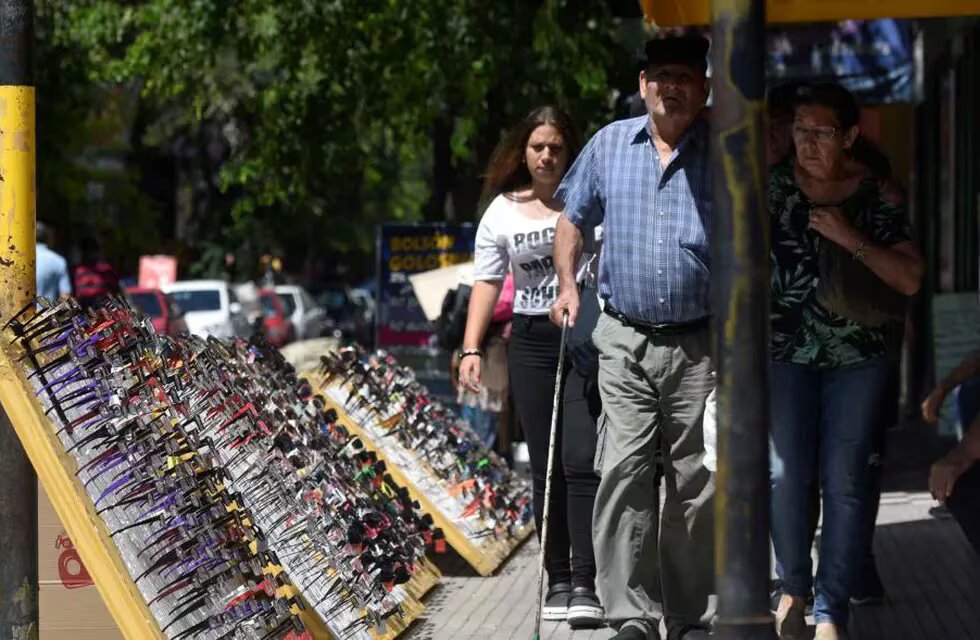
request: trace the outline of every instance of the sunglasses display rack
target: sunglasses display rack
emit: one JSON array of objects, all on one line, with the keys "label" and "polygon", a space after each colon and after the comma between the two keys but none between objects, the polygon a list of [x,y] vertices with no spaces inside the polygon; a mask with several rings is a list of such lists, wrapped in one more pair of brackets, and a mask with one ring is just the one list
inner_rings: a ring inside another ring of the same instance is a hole
[{"label": "sunglasses display rack", "polygon": [[439,576],[423,555],[433,535],[432,518],[419,514],[418,505],[326,405],[267,344],[161,337],[122,301],[84,312],[70,299],[53,307],[40,300],[5,322],[0,346],[0,400],[57,512],[122,633],[129,639],[168,638],[247,640],[325,638],[363,640],[394,637],[422,612],[421,595]]},{"label": "sunglasses display rack", "polygon": [[437,552],[448,542],[480,575],[491,575],[533,530],[530,484],[507,466],[506,462],[487,448],[456,414],[431,398],[409,369],[397,365],[393,357],[384,353],[370,354],[357,347],[348,347],[322,357],[320,370],[305,375],[327,400],[328,405],[377,457],[385,463],[390,473],[433,518],[437,526],[435,545]]},{"label": "sunglasses display rack", "polygon": [[[265,407],[264,419],[277,425],[276,434],[259,434],[249,427],[235,439],[225,437],[227,468],[235,486],[242,485],[247,504],[256,504],[257,522],[263,527],[288,572],[302,592],[338,638],[394,638],[422,613],[421,596],[437,582],[440,573],[425,557],[426,547],[433,542],[432,517],[419,513],[419,506],[387,472],[385,463],[363,446],[304,379],[300,381],[278,350],[266,344],[243,350],[221,343],[222,361],[247,397],[261,400]],[[298,496],[293,501],[280,499],[286,495]],[[227,419],[239,419],[241,409]]]}]

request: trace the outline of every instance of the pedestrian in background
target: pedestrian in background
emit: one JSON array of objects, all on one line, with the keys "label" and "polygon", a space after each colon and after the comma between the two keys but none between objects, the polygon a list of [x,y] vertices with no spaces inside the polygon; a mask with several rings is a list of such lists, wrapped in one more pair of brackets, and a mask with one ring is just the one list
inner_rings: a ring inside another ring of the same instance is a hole
[{"label": "pedestrian in background", "polygon": [[73,276],[75,295],[79,302],[84,307],[98,306],[103,303],[108,296],[119,294],[121,289],[118,277],[115,270],[102,255],[100,242],[92,236],[86,236],[81,243],[81,263],[74,268]]},{"label": "pedestrian in background", "polygon": [[[897,423],[897,414],[901,352],[904,337],[905,317],[888,323],[885,328],[889,374],[886,390],[881,397],[881,406],[873,443],[873,452],[869,459],[871,474],[870,502],[864,529],[864,549],[860,577],[852,592],[851,603],[858,605],[880,603],[884,597],[884,587],[877,570],[873,546],[873,540],[881,491],[881,474],[885,450],[887,431]],[[785,163],[794,155],[793,128],[797,96],[800,91],[808,91],[805,83],[789,83],[773,87],[768,91],[767,150],[770,169]],[[890,161],[873,142],[859,134],[844,156],[842,175],[875,181],[884,200],[901,207],[905,204],[904,192],[893,176]],[[820,494],[816,476],[812,477],[808,489],[810,509],[810,543],[814,541],[820,517]],[[776,579],[772,596],[772,610],[776,611],[782,595],[781,581]]]},{"label": "pedestrian in background", "polygon": [[[562,331],[549,321],[549,310],[557,297],[558,285],[552,254],[556,226],[562,209],[554,202],[554,193],[579,149],[579,138],[567,114],[554,106],[543,106],[532,111],[500,144],[492,156],[485,179],[483,202],[490,202],[480,221],[475,248],[475,277],[460,364],[460,382],[476,390],[483,377],[484,352],[481,347],[508,269],[514,274],[514,315],[508,351],[510,382],[515,409],[527,441],[532,472],[535,521],[540,531],[544,502],[551,418]],[[592,512],[597,482],[588,453],[595,447],[595,424],[587,412],[562,412],[559,419],[557,451],[552,479],[548,537],[545,552],[549,586],[542,613],[547,620],[567,620],[572,626],[591,626],[603,621],[603,611],[595,592],[595,564],[591,531]],[[584,276],[584,262],[579,275]]]},{"label": "pedestrian in background", "polygon": [[[715,383],[711,359],[709,294],[712,185],[709,158],[709,125],[703,115],[709,89],[706,76],[708,41],[700,36],[652,40],[646,44],[646,61],[638,79],[648,114],[607,125],[590,140],[555,195],[566,211],[558,224],[555,255],[561,293],[552,311],[556,323],[566,311],[574,322],[579,317],[580,299],[575,274],[586,231],[603,226],[598,288],[605,304],[592,338],[599,351],[599,382],[603,411],[599,426],[596,465],[601,471],[593,528],[600,587],[610,624],[618,629],[616,640],[659,639],[659,624],[664,617],[669,640],[693,640],[707,637],[714,611],[713,476],[704,464],[703,416],[707,399]],[[667,491],[661,520],[655,481],[657,453],[662,455]]]},{"label": "pedestrian in background", "polygon": [[767,145],[766,150],[767,166],[772,167],[787,161],[793,152],[792,130],[794,114],[794,104],[797,92],[802,83],[783,83],[770,88],[767,93],[767,117],[765,123]]},{"label": "pedestrian in background", "polygon": [[55,303],[71,295],[71,286],[66,258],[50,249],[51,237],[50,229],[42,221],[36,221],[36,295],[49,301]]},{"label": "pedestrian in background", "polygon": [[940,410],[947,395],[955,391],[957,412],[965,433],[961,441],[950,451],[931,466],[929,480],[930,491],[935,499],[943,501],[975,551],[980,555],[980,467],[977,463],[980,458],[980,384],[980,351],[969,355],[937,385],[922,404],[922,415],[927,422],[936,423],[939,419]]}]

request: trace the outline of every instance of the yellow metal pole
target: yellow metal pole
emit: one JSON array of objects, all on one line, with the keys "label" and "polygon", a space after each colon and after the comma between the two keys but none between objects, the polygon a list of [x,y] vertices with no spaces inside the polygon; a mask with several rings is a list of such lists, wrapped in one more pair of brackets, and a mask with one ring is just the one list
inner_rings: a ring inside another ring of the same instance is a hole
[{"label": "yellow metal pole", "polygon": [[[11,61],[9,55],[0,54],[0,283],[0,317],[7,318],[24,307],[35,295],[35,92],[31,69],[15,69],[13,62],[30,65],[30,55],[28,50],[20,60]],[[33,40],[33,7],[31,2],[2,0],[0,4],[0,42],[7,51],[10,41],[18,39]],[[23,47],[29,49],[31,44],[23,43]]]},{"label": "yellow metal pole", "polygon": [[[26,305],[35,296],[35,94],[33,78],[34,8],[31,0],[0,0],[0,319],[8,318]],[[37,516],[37,483],[35,473],[5,412],[0,411],[0,569],[0,637],[35,640],[39,637],[38,614]]]},{"label": "yellow metal pole", "polygon": [[0,245],[0,317],[8,318],[24,307],[35,295],[35,247],[35,134],[34,127],[35,105],[35,88],[26,86],[0,86],[0,178],[0,225],[3,240]]},{"label": "yellow metal pole", "polygon": [[718,383],[717,421],[719,446],[716,482],[716,563],[718,610],[715,633],[721,640],[776,640],[768,605],[769,551],[769,489],[768,466],[769,402],[768,368],[769,314],[769,244],[763,137],[765,85],[765,0],[712,0],[712,48],[713,74],[712,146],[714,221],[712,284]]}]

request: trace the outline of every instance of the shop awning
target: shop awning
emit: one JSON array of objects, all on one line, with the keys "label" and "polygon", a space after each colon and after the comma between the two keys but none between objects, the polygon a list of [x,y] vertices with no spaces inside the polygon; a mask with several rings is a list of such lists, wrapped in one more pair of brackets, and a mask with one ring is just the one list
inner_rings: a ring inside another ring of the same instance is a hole
[{"label": "shop awning", "polygon": [[[980,0],[767,0],[767,18],[770,23],[817,22],[855,19],[952,17],[957,16],[980,15]],[[662,27],[709,24],[710,20],[710,0],[639,0],[647,18]]]}]

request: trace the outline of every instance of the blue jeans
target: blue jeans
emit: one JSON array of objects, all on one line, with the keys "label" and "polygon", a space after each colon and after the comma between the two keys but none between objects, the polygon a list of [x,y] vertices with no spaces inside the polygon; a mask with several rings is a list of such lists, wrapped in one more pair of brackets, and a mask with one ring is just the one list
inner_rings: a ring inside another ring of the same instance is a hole
[{"label": "blue jeans", "polygon": [[859,576],[863,552],[863,525],[870,507],[871,456],[874,452],[874,441],[882,395],[887,381],[888,365],[885,358],[875,358],[856,365],[834,369],[818,369],[790,363],[773,362],[771,372],[771,409],[770,466],[772,493],[772,535],[779,575],[786,593],[800,597],[808,597],[813,586],[811,554],[811,490],[819,482],[823,504],[823,522],[815,589],[814,615],[816,622],[831,622],[844,627],[847,623],[850,596]]}]

